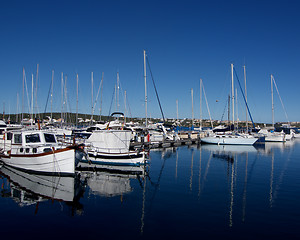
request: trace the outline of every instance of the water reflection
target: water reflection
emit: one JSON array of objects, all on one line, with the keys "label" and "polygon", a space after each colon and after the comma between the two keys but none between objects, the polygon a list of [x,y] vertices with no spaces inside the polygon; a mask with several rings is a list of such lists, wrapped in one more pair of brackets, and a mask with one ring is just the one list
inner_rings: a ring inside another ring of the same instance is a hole
[{"label": "water reflection", "polygon": [[[230,228],[233,227],[233,219],[234,213],[233,213],[235,202],[234,204],[235,195],[234,193],[238,183],[238,173],[239,159],[240,157],[245,167],[245,171],[244,184],[242,196],[242,221],[245,222],[246,210],[247,189],[248,175],[248,155],[253,154],[255,155],[258,151],[256,147],[252,146],[221,145],[217,145],[203,144],[200,148],[199,176],[199,189],[198,196],[200,196],[201,186],[203,186],[206,180],[211,163],[211,159],[217,159],[224,160],[227,164],[227,176],[229,184],[229,199],[228,214],[229,222],[228,224]],[[200,180],[201,176],[201,171],[202,151],[206,151],[209,152],[209,156],[203,178],[203,184]]]},{"label": "water reflection", "polygon": [[144,166],[119,166],[101,165],[92,171],[89,169],[79,169],[80,174],[81,176],[81,180],[86,182],[89,188],[89,194],[107,197],[122,196],[129,193],[133,190],[130,183],[131,179],[137,179],[140,183],[142,187],[142,180],[144,179],[146,171]]},{"label": "water reflection", "polygon": [[[299,233],[297,219],[299,212],[296,201],[299,197],[299,169],[300,143],[296,148],[292,142],[287,144],[277,144],[267,143],[262,146],[233,146],[199,145],[151,150],[149,164],[146,168],[134,167],[125,167],[101,166],[97,168],[77,169],[80,182],[85,186],[84,198],[80,199],[86,209],[84,213],[75,220],[83,226],[88,222],[99,222],[99,231],[106,233],[105,237],[113,233],[113,238],[127,237],[138,238],[157,238],[157,234],[171,238],[190,237],[192,233],[200,233],[203,238],[214,237],[222,237],[228,239],[239,239],[242,233],[249,238],[253,239],[257,236],[266,235],[267,239],[271,238],[270,233]],[[52,188],[47,199],[41,194],[36,195],[32,202],[43,201],[57,197],[54,193],[58,191]],[[10,181],[6,181],[1,195],[12,198]],[[3,211],[4,218],[11,214],[7,211]],[[287,227],[282,222],[292,223],[292,227]],[[13,206],[19,211],[20,207],[11,201]],[[63,199],[73,201],[72,195]],[[56,215],[49,214],[51,218],[55,219]],[[75,221],[71,220],[68,224],[72,225]],[[20,180],[19,185],[23,184],[24,180]],[[32,189],[29,193],[38,192]],[[27,195],[22,201],[28,200]],[[21,221],[20,225],[27,225]],[[26,211],[21,211],[22,216]],[[49,203],[48,208],[52,210]]]},{"label": "water reflection", "polygon": [[249,153],[253,153],[257,152],[257,148],[253,146],[243,145],[219,145],[207,144],[203,144],[202,146],[201,144],[201,149],[204,150],[214,152],[222,152],[230,154],[230,153],[234,154]]},{"label": "water reflection", "polygon": [[258,144],[255,146],[256,148],[261,154],[266,155],[271,155],[273,150],[277,149],[278,150],[283,153],[284,152],[293,148],[297,141],[296,141],[292,140],[294,141],[278,142],[266,142],[263,144]]},{"label": "water reflection", "polygon": [[32,174],[15,169],[8,166],[2,166],[0,170],[0,174],[2,178],[2,182],[1,197],[7,197],[12,198],[21,207],[28,206],[36,204],[36,208],[35,213],[36,214],[38,210],[39,203],[49,200],[54,201],[65,202],[69,206],[71,206],[72,216],[74,213],[81,214],[83,207],[79,202],[79,198],[80,199],[84,191],[84,185],[80,181],[78,175],[76,175],[73,177],[66,177],[52,176]]}]

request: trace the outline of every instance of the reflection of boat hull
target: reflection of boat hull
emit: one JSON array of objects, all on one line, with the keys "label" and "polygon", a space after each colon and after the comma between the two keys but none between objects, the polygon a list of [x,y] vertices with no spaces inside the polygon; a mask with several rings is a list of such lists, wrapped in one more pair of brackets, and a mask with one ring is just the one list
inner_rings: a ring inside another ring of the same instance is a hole
[{"label": "reflection of boat hull", "polygon": [[228,135],[230,136],[224,135],[219,136],[207,137],[201,138],[201,142],[204,143],[210,144],[225,145],[252,145],[258,140],[257,138],[243,137],[238,136],[234,136]]},{"label": "reflection of boat hull", "polygon": [[80,174],[81,178],[85,180],[90,190],[94,194],[107,197],[112,197],[121,195],[132,192],[132,188],[130,185],[130,179],[139,179],[144,176],[145,172],[144,166],[120,166],[102,165],[98,165],[97,168],[92,168],[93,172],[89,167],[79,167]]},{"label": "reflection of boat hull", "polygon": [[248,153],[252,152],[253,153],[257,152],[257,150],[254,146],[250,145],[221,145],[203,144],[205,145],[201,145],[201,149],[216,152],[214,151],[221,152],[225,152],[238,153],[242,153],[246,152]]},{"label": "reflection of boat hull", "polygon": [[113,173],[120,174],[139,175],[143,175],[145,171],[144,166],[117,166],[113,165],[97,164],[97,165],[89,163],[80,162],[79,167],[78,165],[76,169],[79,171],[95,171]]},{"label": "reflection of boat hull", "polygon": [[46,198],[65,201],[73,201],[74,195],[74,191],[75,177],[63,177],[42,175],[38,175],[30,174],[26,172],[17,170],[8,166],[3,166],[0,171],[6,177],[15,185],[19,186],[19,187],[27,192],[33,193],[41,197]]},{"label": "reflection of boat hull", "polygon": [[127,166],[136,166],[143,165],[145,161],[145,153],[143,152],[130,151],[126,153],[105,153],[89,151],[88,153],[89,159],[87,160],[83,160],[78,164],[84,163],[88,163],[98,165],[102,165],[102,164],[106,165]]}]

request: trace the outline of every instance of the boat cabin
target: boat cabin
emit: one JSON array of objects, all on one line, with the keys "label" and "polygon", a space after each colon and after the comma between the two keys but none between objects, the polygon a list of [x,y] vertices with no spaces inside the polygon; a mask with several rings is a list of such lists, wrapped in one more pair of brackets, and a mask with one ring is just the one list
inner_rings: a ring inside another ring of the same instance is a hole
[{"label": "boat cabin", "polygon": [[53,147],[58,146],[57,141],[55,134],[40,130],[36,130],[32,131],[18,131],[12,132],[12,140],[11,138],[12,144],[11,153],[14,154],[23,154],[21,153],[28,154],[33,154],[53,151]]}]

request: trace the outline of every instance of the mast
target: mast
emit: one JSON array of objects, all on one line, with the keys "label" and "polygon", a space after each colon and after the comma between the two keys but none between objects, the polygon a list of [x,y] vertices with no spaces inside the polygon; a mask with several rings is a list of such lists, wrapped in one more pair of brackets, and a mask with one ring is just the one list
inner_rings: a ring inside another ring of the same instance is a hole
[{"label": "mast", "polygon": [[90,124],[92,124],[93,116],[93,72],[91,72],[91,120]]},{"label": "mast", "polygon": [[16,124],[18,121],[18,117],[19,113],[18,109],[19,111],[19,93],[17,93],[17,105],[16,118]]},{"label": "mast", "polygon": [[114,95],[115,99],[115,112],[117,112],[117,92],[116,94],[117,88],[115,83]]},{"label": "mast", "polygon": [[101,122],[102,108],[102,100],[103,86],[103,82],[104,72],[102,72],[101,86],[101,90],[100,103],[100,120]]},{"label": "mast", "polygon": [[144,76],[145,92],[145,125],[147,129],[148,124],[147,115],[147,89],[146,74],[146,53],[144,49]]},{"label": "mast", "polygon": [[274,129],[274,108],[273,93],[273,76],[271,73],[271,92],[272,106],[272,126]]},{"label": "mast", "polygon": [[50,118],[51,116],[51,124],[53,121],[52,116],[53,118],[52,114],[52,110],[53,96],[53,86],[54,74],[54,70],[52,70],[52,74],[51,87],[51,113]]},{"label": "mast", "polygon": [[231,81],[232,93],[231,98],[232,96],[232,115],[233,127],[235,123],[234,112],[234,97],[235,99],[234,92],[234,86],[233,71],[233,64],[231,64],[231,77],[232,77]]},{"label": "mast", "polygon": [[25,75],[25,70],[23,66],[23,74],[22,89],[22,107],[21,120],[21,124],[23,120],[24,106],[24,89]]},{"label": "mast", "polygon": [[76,129],[78,125],[78,72],[76,75]]},{"label": "mast", "polygon": [[192,128],[193,130],[194,122],[194,116],[193,103],[193,88],[191,89],[191,93],[192,107]]},{"label": "mast", "polygon": [[177,117],[177,124],[179,120],[178,113],[178,99],[177,98],[176,103]]},{"label": "mast", "polygon": [[200,77],[200,132],[202,129],[202,80]]},{"label": "mast", "polygon": [[67,93],[67,75],[65,76],[64,89],[64,122],[66,122],[67,124],[68,118],[68,111],[67,113],[68,109],[68,105],[67,107],[68,102]]},{"label": "mast", "polygon": [[33,98],[34,90],[34,86],[33,73],[32,75],[32,89],[31,104],[31,117],[32,121],[31,122],[31,126],[33,123]]},{"label": "mast", "polygon": [[116,95],[117,99],[117,112],[119,112],[119,105],[120,107],[119,100],[119,72],[117,72],[117,97]]},{"label": "mast", "polygon": [[36,79],[35,94],[35,117],[36,119],[36,114],[38,109],[37,94],[38,80],[39,65],[40,64],[37,64],[37,68]]},{"label": "mast", "polygon": [[[246,72],[245,65],[243,66],[244,70],[244,78],[245,88],[245,92],[246,106],[247,104],[247,94],[246,79]],[[248,115],[247,106],[246,109],[246,131],[248,134]]]},{"label": "mast", "polygon": [[236,90],[235,93],[236,102],[235,100],[236,104],[236,128],[238,131],[238,125],[239,121],[238,114],[238,101],[237,97],[238,99],[237,94],[237,88],[234,90]]},{"label": "mast", "polygon": [[5,121],[5,102],[3,102],[3,121]]},{"label": "mast", "polygon": [[61,74],[61,125],[62,127],[63,112],[63,89],[64,85],[63,76],[63,71]]},{"label": "mast", "polygon": [[126,123],[126,89],[124,92],[124,103],[125,107],[124,116],[124,126]]}]

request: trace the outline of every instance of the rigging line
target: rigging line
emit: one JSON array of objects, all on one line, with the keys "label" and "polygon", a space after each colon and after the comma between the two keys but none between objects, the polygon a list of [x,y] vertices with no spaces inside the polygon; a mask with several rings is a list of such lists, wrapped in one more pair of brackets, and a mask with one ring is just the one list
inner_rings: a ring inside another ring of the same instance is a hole
[{"label": "rigging line", "polygon": [[47,107],[50,94],[52,85],[52,81],[51,81],[48,93],[46,104],[45,106],[44,113],[46,113],[46,111]]},{"label": "rigging line", "polygon": [[164,115],[160,101],[156,87],[152,73],[150,66],[149,60],[147,55],[146,57],[147,58],[147,62],[151,76],[155,91],[159,105],[163,119],[163,122],[165,122],[165,118]]},{"label": "rigging line", "polygon": [[245,96],[242,89],[238,76],[236,72],[235,68],[233,68],[234,70],[234,72],[238,81],[239,86],[244,100],[245,102],[246,107],[248,111],[250,117],[253,125],[254,130],[255,129],[255,125],[251,114],[249,109],[248,104],[245,98]]},{"label": "rigging line", "polygon": [[[65,93],[66,109],[67,112],[66,113],[67,118],[69,115],[69,122],[71,119],[71,107],[70,100],[67,94],[67,82],[65,79]],[[68,110],[68,106],[69,108],[69,113],[67,110]]]},{"label": "rigging line", "polygon": [[206,104],[209,115],[212,128],[213,128],[213,124],[211,116],[210,111],[208,104],[208,103],[205,90],[204,87],[203,83],[202,81],[202,86],[204,95],[206,102]]},{"label": "rigging line", "polygon": [[[25,75],[24,73],[24,78],[26,90],[27,97],[28,107],[28,112],[30,112],[30,107],[31,109],[30,105],[28,91],[26,77],[26,73]],[[25,73],[25,69],[24,72]]]},{"label": "rigging line", "polygon": [[225,104],[225,105],[222,116],[221,117],[221,121],[222,123],[223,119],[225,112],[227,108],[227,100]]},{"label": "rigging line", "polygon": [[[103,76],[102,74],[102,78],[100,82],[96,97],[94,104],[92,113],[93,114],[94,114],[96,105],[97,103],[100,90],[101,88],[102,90],[103,80]],[[92,119],[92,117],[93,115],[91,117],[91,121]]]},{"label": "rigging line", "polygon": [[125,102],[126,106],[124,106],[125,109],[127,105],[128,106],[129,110],[129,113],[131,119],[132,117],[131,111],[129,103],[128,98],[126,98],[126,104],[125,101],[125,97],[123,93],[123,89],[122,86],[121,81],[119,81],[119,85],[121,90],[121,94],[124,100],[124,104]]},{"label": "rigging line", "polygon": [[113,91],[110,107],[109,109],[109,113],[108,116],[110,117],[111,110],[113,102],[113,100],[115,92],[115,87]]},{"label": "rigging line", "polygon": [[273,82],[275,86],[277,92],[282,106],[285,113],[285,115],[287,119],[288,123],[289,121],[286,110],[284,106],[283,102],[279,93],[279,91],[276,84],[274,77],[272,75]]}]

